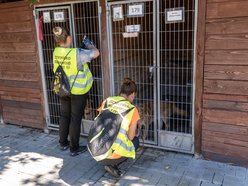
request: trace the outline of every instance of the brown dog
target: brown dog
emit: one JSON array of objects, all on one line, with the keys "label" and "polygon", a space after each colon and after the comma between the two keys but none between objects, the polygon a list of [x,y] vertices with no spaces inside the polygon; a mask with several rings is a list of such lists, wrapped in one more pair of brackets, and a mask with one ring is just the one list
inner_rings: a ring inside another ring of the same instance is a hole
[{"label": "brown dog", "polygon": [[136,107],[138,111],[140,116],[140,120],[138,122],[139,135],[141,136],[143,140],[147,139],[148,134],[149,130],[149,126],[152,122],[153,121],[153,117],[154,113],[153,112],[153,108],[151,108],[152,105],[152,107],[154,106],[149,103],[151,102],[147,102],[145,103],[140,103],[136,105]]},{"label": "brown dog", "polygon": [[[149,130],[149,127],[151,130],[150,124],[151,126],[153,122],[154,112],[154,105],[153,101],[149,101],[149,102],[137,104],[137,106],[136,106],[139,112],[140,116],[141,119],[138,122],[138,126],[143,137],[145,139],[147,138]],[[185,117],[188,115],[186,111],[183,110],[178,108],[174,102],[165,101],[161,101],[160,104],[160,118],[163,122],[164,125],[164,129],[167,130],[169,129],[169,117],[173,115],[174,114],[184,117]],[[162,124],[160,129],[162,129],[163,128]]]},{"label": "brown dog", "polygon": [[84,111],[84,115],[83,119],[88,120],[94,120],[94,119],[96,116],[94,108],[92,107],[93,105],[93,99],[92,101],[89,97],[86,102],[86,105]]}]

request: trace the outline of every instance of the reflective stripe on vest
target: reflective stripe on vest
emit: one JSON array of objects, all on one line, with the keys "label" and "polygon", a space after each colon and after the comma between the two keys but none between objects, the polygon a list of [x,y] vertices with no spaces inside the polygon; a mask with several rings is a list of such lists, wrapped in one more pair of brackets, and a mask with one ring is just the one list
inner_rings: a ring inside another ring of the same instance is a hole
[{"label": "reflective stripe on vest", "polygon": [[[54,66],[53,71],[55,72],[58,67],[63,61],[64,57],[67,55],[67,56],[62,66],[69,80],[71,88],[71,94],[77,95],[81,95],[87,93],[90,89],[92,86],[93,82],[93,78],[91,73],[87,64],[83,64],[83,71],[78,72],[76,56],[77,50],[76,48],[62,48],[58,47],[54,49],[53,56]],[[73,81],[74,83],[73,87],[72,88]],[[68,55],[66,54],[70,51]],[[76,77],[77,74],[77,79]]]}]

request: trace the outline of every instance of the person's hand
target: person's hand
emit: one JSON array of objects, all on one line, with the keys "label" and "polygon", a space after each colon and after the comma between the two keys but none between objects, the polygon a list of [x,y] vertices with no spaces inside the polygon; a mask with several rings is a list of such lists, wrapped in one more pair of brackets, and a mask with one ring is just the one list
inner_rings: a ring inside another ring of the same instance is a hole
[{"label": "person's hand", "polygon": [[95,48],[95,46],[93,42],[94,41],[92,41],[85,35],[83,35],[82,46],[82,48],[91,49],[91,48]]}]

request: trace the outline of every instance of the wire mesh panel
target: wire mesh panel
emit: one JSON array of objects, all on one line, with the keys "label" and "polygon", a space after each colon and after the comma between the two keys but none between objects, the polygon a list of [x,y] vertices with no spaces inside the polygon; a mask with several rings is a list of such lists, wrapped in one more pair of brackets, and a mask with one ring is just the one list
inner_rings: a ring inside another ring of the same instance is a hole
[{"label": "wire mesh panel", "polygon": [[[92,1],[90,2],[78,3],[73,5],[73,11],[75,30],[76,43],[76,47],[80,47],[82,40],[82,35],[87,35],[94,43],[100,51],[100,37],[98,9],[98,1]],[[84,109],[83,124],[83,133],[88,134],[90,126],[95,117],[97,113],[97,109],[100,105],[103,99],[102,76],[102,71],[101,56],[95,59],[90,63],[89,62],[89,67],[92,73],[94,80],[92,88],[88,94],[88,98],[85,110]]]},{"label": "wire mesh panel", "polygon": [[[49,129],[58,129],[60,112],[60,101],[58,96],[54,94],[52,90],[53,68],[53,51],[56,46],[53,36],[52,29],[56,26],[60,26],[65,28],[69,30],[73,38],[73,47],[80,47],[82,42],[82,38],[84,34],[88,36],[95,44],[99,50],[100,44],[99,28],[98,5],[98,1],[91,1],[89,2],[79,2],[71,4],[61,6],[44,8],[37,8],[39,24],[37,29],[41,38],[42,35],[43,39],[41,42],[41,50],[43,57],[43,75],[46,87],[45,93],[48,107],[47,115],[47,123]],[[86,121],[92,121],[96,114],[96,110],[103,98],[102,83],[102,78],[101,61],[100,57],[90,62],[89,67],[93,75],[94,82],[92,88],[88,94],[88,98],[86,107],[84,112],[83,119],[83,132],[85,135],[88,131],[89,125],[89,122]]]},{"label": "wire mesh panel", "polygon": [[146,143],[155,144],[157,139],[155,131],[156,127],[154,117],[155,117],[154,112],[156,95],[154,93],[154,83],[156,79],[153,68],[156,55],[155,46],[155,30],[154,24],[155,22],[154,1],[136,1],[134,2],[122,1],[117,3],[111,2],[108,5],[109,11],[110,39],[112,75],[113,89],[113,94],[118,96],[122,80],[127,77],[132,79],[137,85],[138,89],[138,93],[134,103],[137,107],[141,116],[139,123],[142,127],[143,135],[145,139]]},{"label": "wire mesh panel", "polygon": [[[48,128],[50,128],[54,129],[58,128],[60,111],[60,104],[59,97],[54,94],[52,90],[52,80],[54,76],[53,69],[53,51],[56,46],[53,36],[53,34],[52,29],[56,26],[60,26],[66,28],[71,32],[72,32],[71,27],[70,7],[69,6],[65,7],[62,7],[42,9],[38,11],[39,27],[39,36],[43,38],[43,40],[41,40],[43,60],[44,71],[44,75],[45,79],[42,80],[46,82],[46,92],[48,103],[44,104],[48,104],[49,114],[49,116],[47,116]],[[56,21],[55,18],[56,13],[60,13],[64,15],[64,21]],[[48,14],[50,18],[50,21],[43,18],[44,14]]]},{"label": "wire mesh panel", "polygon": [[168,1],[160,0],[158,8],[159,10],[159,57],[160,105],[160,111],[161,123],[159,128],[161,132],[161,145],[167,147],[184,151],[192,151],[193,145],[193,129],[192,125],[193,81],[194,51],[195,21],[195,0],[166,0]]}]

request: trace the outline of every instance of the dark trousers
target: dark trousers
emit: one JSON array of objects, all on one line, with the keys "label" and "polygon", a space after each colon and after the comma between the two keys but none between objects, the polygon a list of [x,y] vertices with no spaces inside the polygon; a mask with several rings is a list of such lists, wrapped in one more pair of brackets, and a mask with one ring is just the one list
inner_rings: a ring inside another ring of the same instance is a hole
[{"label": "dark trousers", "polygon": [[81,122],[85,107],[86,103],[87,96],[86,94],[84,95],[72,95],[69,97],[62,98],[60,99],[61,103],[61,113],[59,123],[59,138],[60,136],[59,143],[64,146],[69,144],[68,143],[68,134],[70,138],[70,149],[71,151],[75,151],[77,150],[79,146],[79,142],[81,127]]},{"label": "dark trousers", "polygon": [[[120,164],[124,161],[128,159],[125,157],[120,157],[122,158],[114,159],[105,159],[98,162],[101,163],[103,165],[107,165],[116,166]],[[138,137],[134,137],[134,139],[132,141],[134,145],[135,149],[136,152],[139,147],[139,139]]]}]

